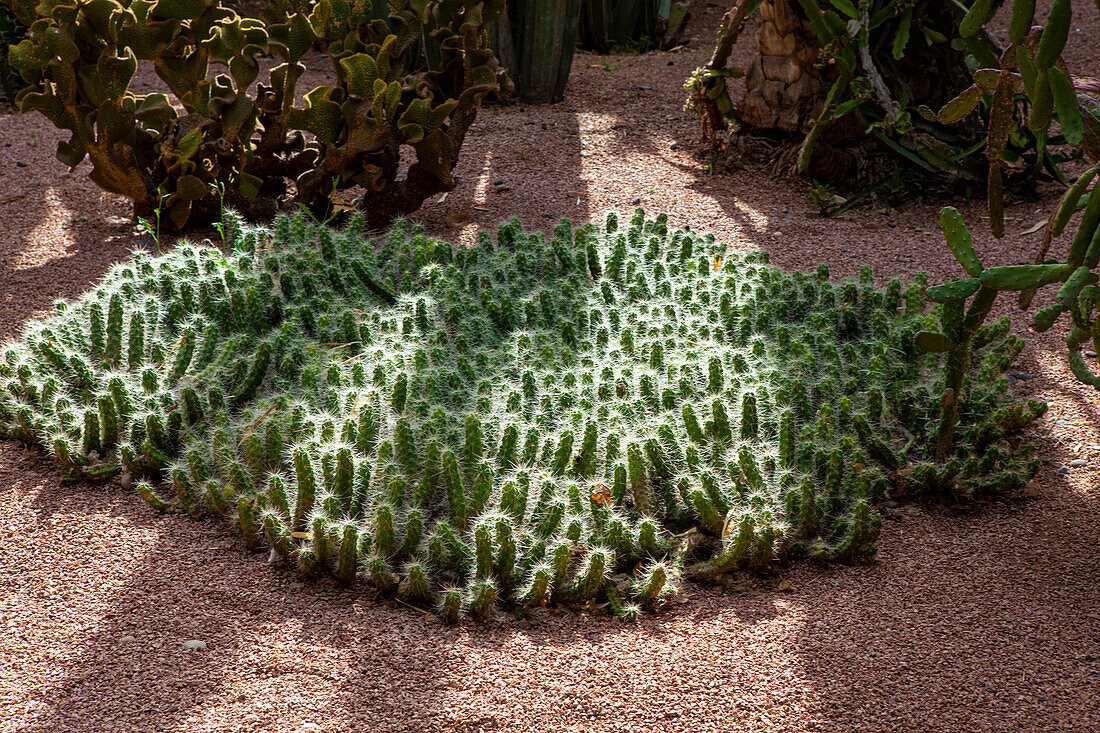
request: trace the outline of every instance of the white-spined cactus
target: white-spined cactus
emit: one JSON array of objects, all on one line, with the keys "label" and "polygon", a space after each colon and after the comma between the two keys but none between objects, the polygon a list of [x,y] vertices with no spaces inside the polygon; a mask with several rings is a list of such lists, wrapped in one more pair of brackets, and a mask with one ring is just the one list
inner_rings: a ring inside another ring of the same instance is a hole
[{"label": "white-spined cactus", "polygon": [[[959,497],[1023,484],[1037,464],[995,445],[1043,410],[1007,401],[1001,378],[1019,344],[1001,328],[982,332],[954,442],[964,449],[945,462],[936,459],[940,355],[921,351],[915,337],[942,317],[907,303],[899,283],[879,292],[866,273],[859,283],[831,284],[827,274],[783,273],[759,254],[737,257],[710,238],[685,230],[668,233],[664,216],[648,221],[639,210],[623,227],[612,214],[603,228],[558,226],[549,242],[511,222],[476,248],[456,251],[401,221],[379,246],[363,239],[358,220],[341,233],[317,228],[301,216],[279,219],[270,232],[235,223],[231,253],[184,244],[158,258],[142,252],[116,268],[91,292],[38,323],[0,351],[0,425],[6,434],[50,449],[74,479],[99,480],[124,470],[139,477],[139,492],[157,510],[219,513],[235,524],[249,547],[269,546],[306,574],[324,571],[437,607],[446,619],[504,604],[603,601],[628,619],[674,595],[681,578],[702,580],[740,569],[763,571],[797,556],[858,562],[874,554],[879,521],[872,504],[888,490],[952,492]],[[172,480],[178,499],[154,489],[157,480]],[[623,580],[641,562],[642,575]]]}]

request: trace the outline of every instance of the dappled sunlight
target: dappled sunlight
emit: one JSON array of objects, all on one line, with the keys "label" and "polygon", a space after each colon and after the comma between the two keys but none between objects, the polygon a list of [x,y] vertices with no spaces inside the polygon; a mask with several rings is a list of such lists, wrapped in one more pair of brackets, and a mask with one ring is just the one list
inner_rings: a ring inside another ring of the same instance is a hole
[{"label": "dappled sunlight", "polygon": [[578,129],[583,144],[587,146],[594,146],[604,142],[612,137],[612,131],[618,116],[610,113],[587,111],[581,111],[577,113]]},{"label": "dappled sunlight", "polygon": [[[1059,347],[1057,340],[1053,348],[1038,348],[1033,351],[1035,374],[1027,375],[1034,377],[1038,395],[1050,405],[1038,432],[1042,442],[1041,453],[1049,458],[1049,471],[1056,476],[1060,470],[1064,475],[1059,483],[1079,495],[1094,498],[1100,495],[1100,484],[1097,480],[1096,467],[1100,462],[1100,395],[1095,388],[1078,382],[1070,370],[1064,345]],[[1094,371],[1098,369],[1095,358],[1086,357],[1086,361]],[[1086,465],[1077,465],[1074,461],[1086,460]]]},{"label": "dappled sunlight", "polygon": [[[715,30],[732,4],[693,1],[684,44],[664,53],[576,54],[564,101],[550,106],[487,99],[448,167],[453,178],[392,230],[333,216],[331,237],[300,214],[276,237],[250,226],[236,255],[212,229],[186,232],[190,255],[165,225],[158,242],[130,217],[130,199],[97,188],[87,158],[68,174],[53,152],[71,136],[39,114],[0,114],[0,341],[25,333],[16,352],[0,352],[0,396],[34,408],[0,416],[0,732],[345,733],[628,731],[1100,730],[1095,680],[1100,670],[1100,392],[1075,380],[1066,359],[1067,314],[1047,333],[1034,333],[1010,294],[1001,295],[987,323],[1010,314],[1010,331],[975,351],[961,430],[997,425],[996,409],[1034,397],[1050,409],[1018,432],[955,442],[961,472],[943,480],[933,454],[944,385],[941,357],[916,348],[918,330],[951,331],[920,291],[963,275],[938,225],[941,205],[959,208],[985,267],[1030,262],[1064,187],[1052,184],[1007,208],[1005,237],[993,238],[982,193],[881,192],[837,216],[823,216],[806,180],[760,163],[774,141],[724,157],[685,103],[684,78],[713,58]],[[327,53],[311,43],[290,104],[304,111],[307,90],[341,85]],[[729,63],[749,68],[763,24],[751,17]],[[143,59],[129,87],[136,94],[170,91]],[[199,115],[182,115],[153,157],[167,156]],[[273,44],[248,87],[251,97],[283,54]],[[1086,7],[1070,37],[1094,37],[1100,15]],[[1074,71],[1086,73],[1100,46],[1079,41]],[[403,181],[416,157],[404,144],[395,169]],[[731,101],[745,96],[744,79],[729,77]],[[1064,259],[1070,231],[1047,254]],[[1038,294],[1036,310],[1056,297],[1052,286]],[[364,190],[333,191],[353,204]],[[1027,348],[1002,362],[1019,336]]]},{"label": "dappled sunlight", "polygon": [[[472,210],[454,214],[447,217],[447,225],[459,230],[456,240],[459,246],[474,246],[477,242],[477,233],[481,227],[476,226],[478,212],[488,210],[489,204],[488,198],[494,187],[492,183],[493,179],[494,150],[487,149],[477,167],[470,167],[468,177],[474,179],[473,190],[468,203]],[[462,195],[457,189],[443,194],[436,199],[435,203],[443,203],[452,196],[458,197]]]},{"label": "dappled sunlight", "polygon": [[[767,249],[782,233],[778,228],[778,221],[763,207],[777,204],[774,198],[760,198],[757,178],[764,175],[757,171],[743,171],[734,179],[721,175],[705,175],[706,164],[694,155],[683,142],[694,138],[679,134],[674,130],[656,133],[642,121],[623,116],[622,110],[606,111],[595,99],[578,99],[576,116],[580,147],[579,175],[593,194],[587,201],[587,218],[598,222],[612,205],[628,211],[639,205],[651,212],[667,212],[671,227],[687,226],[712,231],[721,239],[729,242],[732,250],[743,253]],[[688,202],[679,192],[685,176],[693,176],[695,193]]]},{"label": "dappled sunlight", "polygon": [[16,271],[36,268],[49,261],[67,257],[75,242],[74,236],[70,227],[59,227],[57,222],[70,222],[73,217],[71,210],[63,203],[58,189],[51,186],[42,197],[42,201],[37,205],[44,209],[41,219],[23,240],[25,244],[13,259],[12,269]]},{"label": "dappled sunlight", "polygon": [[[79,493],[58,485],[48,474],[12,474],[0,469],[0,503],[4,508],[0,516],[0,555],[9,559],[6,567],[20,571],[4,575],[0,597],[0,616],[4,617],[9,631],[0,643],[0,655],[29,673],[17,692],[7,686],[9,681],[0,676],[0,706],[30,721],[56,717],[60,711],[53,703],[74,680],[66,671],[87,649],[99,646],[102,633],[120,623],[127,627],[113,635],[112,643],[126,643],[132,621],[122,599],[155,549],[159,533],[148,516],[120,516],[117,504],[95,496],[97,492]],[[3,444],[0,459],[14,468],[19,468],[18,449],[12,444]],[[126,562],[118,562],[102,548],[120,542],[127,543]],[[63,549],[44,554],[45,537],[60,534],[65,537]],[[95,584],[74,583],[69,580],[80,576],[95,567]],[[43,583],[42,573],[50,578]]]},{"label": "dappled sunlight", "polygon": [[730,246],[735,251],[744,253],[760,249],[757,238],[770,230],[770,218],[762,211],[752,206],[746,201],[738,199],[732,199],[727,207],[731,220],[730,224],[734,232],[734,236]]}]

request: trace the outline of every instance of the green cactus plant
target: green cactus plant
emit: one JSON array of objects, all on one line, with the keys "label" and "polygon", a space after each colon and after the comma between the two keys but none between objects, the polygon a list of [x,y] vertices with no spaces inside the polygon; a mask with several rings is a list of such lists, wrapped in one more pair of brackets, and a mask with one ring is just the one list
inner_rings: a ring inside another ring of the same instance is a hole
[{"label": "green cactus plant", "polygon": [[28,29],[15,14],[12,9],[0,2],[0,92],[9,103],[14,104],[18,92],[24,85],[23,79],[10,64],[8,58],[9,49],[19,43],[26,37]]},{"label": "green cactus plant", "polygon": [[[363,238],[364,216],[334,233],[299,213],[260,230],[231,215],[229,252],[183,243],[161,257],[142,252],[113,268],[98,286],[0,348],[0,426],[6,435],[51,450],[73,480],[103,480],[124,470],[134,475],[140,494],[158,510],[216,513],[235,525],[249,547],[268,546],[306,575],[323,572],[436,607],[445,619],[486,612],[492,605],[606,602],[625,619],[664,605],[684,579],[703,580],[738,571],[770,572],[778,564],[801,556],[855,563],[872,557],[879,525],[874,503],[889,492],[952,493],[957,499],[1022,487],[1037,469],[1024,448],[1009,454],[996,444],[1042,412],[1043,404],[1016,405],[1004,394],[1003,376],[1019,346],[1000,324],[973,325],[959,307],[903,301],[900,282],[878,291],[866,272],[859,282],[832,284],[825,269],[813,275],[771,268],[764,254],[732,255],[711,237],[669,230],[664,216],[648,220],[640,210],[623,221],[611,214],[603,227],[559,225],[549,241],[508,222],[476,249],[454,251],[403,220],[378,244]],[[969,360],[953,364],[969,385],[946,457],[937,451],[946,355],[920,350],[918,334],[935,330],[956,345],[969,333]],[[367,333],[351,358],[332,333]],[[272,305],[266,319],[249,313],[248,301]],[[622,581],[641,562],[644,574]]]},{"label": "green cactus plant", "polygon": [[[892,190],[916,195],[931,182],[970,189],[986,187],[991,205],[990,219],[996,231],[1003,231],[1003,200],[1007,192],[1034,195],[1040,181],[1065,179],[1068,147],[1077,145],[1089,126],[1078,111],[1075,86],[1091,82],[1071,76],[1059,57],[1071,28],[1071,0],[1054,0],[1045,19],[1037,17],[1035,0],[932,0],[917,5],[908,0],[752,0],[735,3],[721,19],[711,59],[688,78],[685,109],[696,113],[716,152],[751,150],[752,134],[778,136],[799,147],[798,170],[813,180],[810,193],[825,215],[840,213],[879,191]],[[727,64],[749,17],[755,16],[756,54],[744,69]],[[870,150],[894,159],[887,176],[861,161]],[[1007,38],[996,16],[1002,5],[1011,5]],[[744,77],[741,101],[730,99],[735,87],[727,80]],[[737,145],[718,136],[727,129],[751,142]],[[844,189],[844,197],[833,194],[831,184]],[[1053,119],[1061,129],[1049,128]]]},{"label": "green cactus plant", "polygon": [[[1100,167],[1100,105],[1087,93],[1097,91],[1090,80],[1073,76],[1062,57],[1073,18],[1070,0],[1053,1],[1044,25],[1034,25],[1036,8],[1033,0],[1014,0],[1010,17],[1009,44],[996,68],[986,69],[987,87],[993,83],[994,99],[999,89],[1009,89],[999,117],[990,121],[988,134],[991,162],[991,182],[987,198],[992,233],[998,238],[1004,235],[1003,208],[1005,193],[999,182],[1000,169],[1009,167],[1002,159],[1015,97],[1025,100],[1030,107],[1026,128],[1040,140],[1069,144],[1089,165],[1071,185],[1069,181],[1057,209],[1048,218],[1041,243],[1032,264],[1006,265],[982,269],[965,224],[954,208],[945,208],[940,218],[949,249],[969,276],[928,288],[928,298],[954,308],[975,292],[974,304],[983,299],[990,304],[1000,291],[1019,291],[1019,306],[1026,311],[1038,290],[1054,283],[1060,286],[1051,303],[1035,312],[1031,326],[1039,332],[1048,331],[1063,314],[1070,315],[1070,330],[1066,340],[1072,372],[1081,383],[1100,388],[1100,381],[1086,361],[1080,347],[1092,340],[1093,349],[1100,347],[1100,319],[1093,315],[1100,298],[1096,268],[1100,263],[1100,195],[1095,181]],[[964,321],[955,320],[955,328],[963,328],[975,339],[1004,338],[996,327],[982,326],[969,310]],[[977,100],[962,94],[939,113],[962,119],[977,109]],[[1051,246],[1068,229],[1073,232],[1063,263],[1047,258]],[[963,344],[953,347],[940,337],[924,337],[921,348],[960,350]],[[961,386],[957,369],[951,383]]]},{"label": "green cactus plant", "polygon": [[583,0],[580,19],[579,39],[581,47],[603,53],[619,47],[645,50],[649,48],[667,49],[679,43],[679,34],[690,13],[688,3],[666,0]]},{"label": "green cactus plant", "polygon": [[[165,210],[168,224],[178,230],[190,224],[218,222],[225,237],[224,205],[258,218],[269,218],[293,188],[291,206],[301,206],[323,220],[332,215],[332,193],[359,186],[366,190],[358,203],[372,226],[387,226],[393,218],[416,209],[427,197],[455,187],[452,171],[465,135],[485,94],[511,86],[487,45],[486,29],[504,14],[504,0],[390,0],[322,1],[305,5],[269,2],[257,18],[243,18],[220,0],[198,3],[161,0],[109,0],[88,5],[72,0],[47,6],[28,0],[4,0],[30,32],[6,57],[27,83],[16,99],[21,111],[38,111],[72,136],[58,146],[57,157],[71,169],[88,157],[94,183],[133,200],[135,218],[149,219]],[[296,83],[305,71],[303,59],[315,41],[325,42],[335,82],[305,93],[303,107],[295,106]],[[171,93],[135,94],[129,90],[139,62],[148,61]],[[270,53],[282,60],[266,79],[260,76],[259,56]],[[403,177],[397,176],[402,153],[411,149],[415,158]],[[426,52],[427,68],[417,61]]]},{"label": "green cactus plant", "polygon": [[496,27],[492,28],[492,46],[502,63],[507,65],[515,84],[516,97],[526,102],[551,103],[561,101],[571,68],[579,28],[582,0],[528,0],[508,4],[507,14]]}]

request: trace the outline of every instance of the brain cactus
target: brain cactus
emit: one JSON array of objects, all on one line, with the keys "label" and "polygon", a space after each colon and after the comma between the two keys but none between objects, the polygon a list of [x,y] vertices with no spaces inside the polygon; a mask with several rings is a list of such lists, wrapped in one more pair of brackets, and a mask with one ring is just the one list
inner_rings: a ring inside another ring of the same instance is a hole
[{"label": "brain cactus", "polygon": [[[31,84],[17,96],[20,110],[40,112],[73,136],[58,146],[58,159],[72,168],[89,157],[92,179],[104,189],[132,198],[137,216],[148,216],[163,206],[174,227],[216,218],[223,203],[258,216],[270,216],[293,189],[293,201],[324,217],[334,191],[359,186],[366,190],[359,204],[376,227],[414,209],[429,196],[455,187],[452,171],[460,146],[484,95],[510,83],[487,47],[486,29],[503,13],[504,0],[326,0],[313,3],[278,1],[267,3],[259,18],[243,18],[219,0],[97,0],[93,2],[5,0],[29,29],[28,38],[10,49],[11,64]],[[299,107],[295,95],[306,53],[317,41],[324,41],[335,81],[308,92]],[[140,63],[147,60],[171,93],[134,94],[129,88]],[[416,157],[404,178],[397,180],[401,151],[412,147]],[[261,78],[259,56],[270,53],[283,61]]]},{"label": "brain cactus", "polygon": [[233,220],[231,253],[184,243],[162,257],[141,253],[114,268],[98,286],[0,349],[0,424],[8,435],[50,450],[77,481],[131,473],[143,498],[159,510],[219,514],[233,522],[249,548],[269,547],[306,575],[327,572],[346,582],[363,581],[415,603],[434,603],[446,619],[498,605],[603,602],[628,619],[667,602],[684,579],[703,580],[741,569],[763,572],[790,558],[857,561],[873,557],[880,519],[873,506],[883,495],[950,492],[957,498],[1018,488],[1037,470],[1025,449],[1007,451],[1005,439],[1046,407],[1011,402],[1002,376],[1021,346],[1002,321],[978,332],[951,457],[936,459],[942,355],[921,350],[916,337],[936,324],[940,310],[927,311],[920,284],[875,289],[867,270],[858,282],[831,283],[827,271],[786,273],[768,265],[766,255],[731,256],[713,237],[667,229],[664,216],[647,221],[640,209],[628,222],[609,214],[604,227],[559,225],[549,238],[509,223],[458,252],[402,221],[379,243],[364,240],[362,218],[337,233],[297,215],[260,230]]}]

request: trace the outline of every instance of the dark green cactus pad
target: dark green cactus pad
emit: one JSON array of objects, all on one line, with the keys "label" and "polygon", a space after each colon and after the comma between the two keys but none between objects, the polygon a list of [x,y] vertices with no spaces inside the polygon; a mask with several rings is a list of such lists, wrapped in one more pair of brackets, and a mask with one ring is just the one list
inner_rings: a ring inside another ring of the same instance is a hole
[{"label": "dark green cactus pad", "polygon": [[[550,238],[507,223],[477,248],[455,251],[402,221],[379,243],[363,240],[360,220],[339,233],[316,227],[299,214],[262,231],[235,220],[231,253],[184,243],[162,257],[141,253],[114,268],[96,288],[47,319],[28,324],[23,337],[0,350],[0,425],[8,435],[48,448],[77,477],[98,478],[116,468],[175,484],[181,508],[219,513],[244,532],[248,546],[269,545],[306,573],[323,571],[436,605],[448,617],[500,604],[606,601],[627,618],[668,601],[684,577],[701,580],[740,570],[765,571],[799,556],[850,562],[872,558],[879,525],[874,503],[888,492],[950,494],[955,500],[1024,486],[1037,467],[1024,448],[1005,452],[1002,442],[1046,407],[1011,403],[1003,375],[1022,344],[1004,328],[987,327],[978,338],[956,434],[957,455],[942,466],[934,461],[944,356],[920,350],[917,336],[941,326],[943,305],[926,313],[914,299],[904,310],[900,283],[878,291],[869,280],[833,285],[824,269],[813,275],[778,271],[761,255],[734,256],[712,237],[667,229],[664,216],[647,221],[640,209],[622,228],[612,214],[605,228],[559,225]],[[160,509],[175,505],[141,484]]]}]

